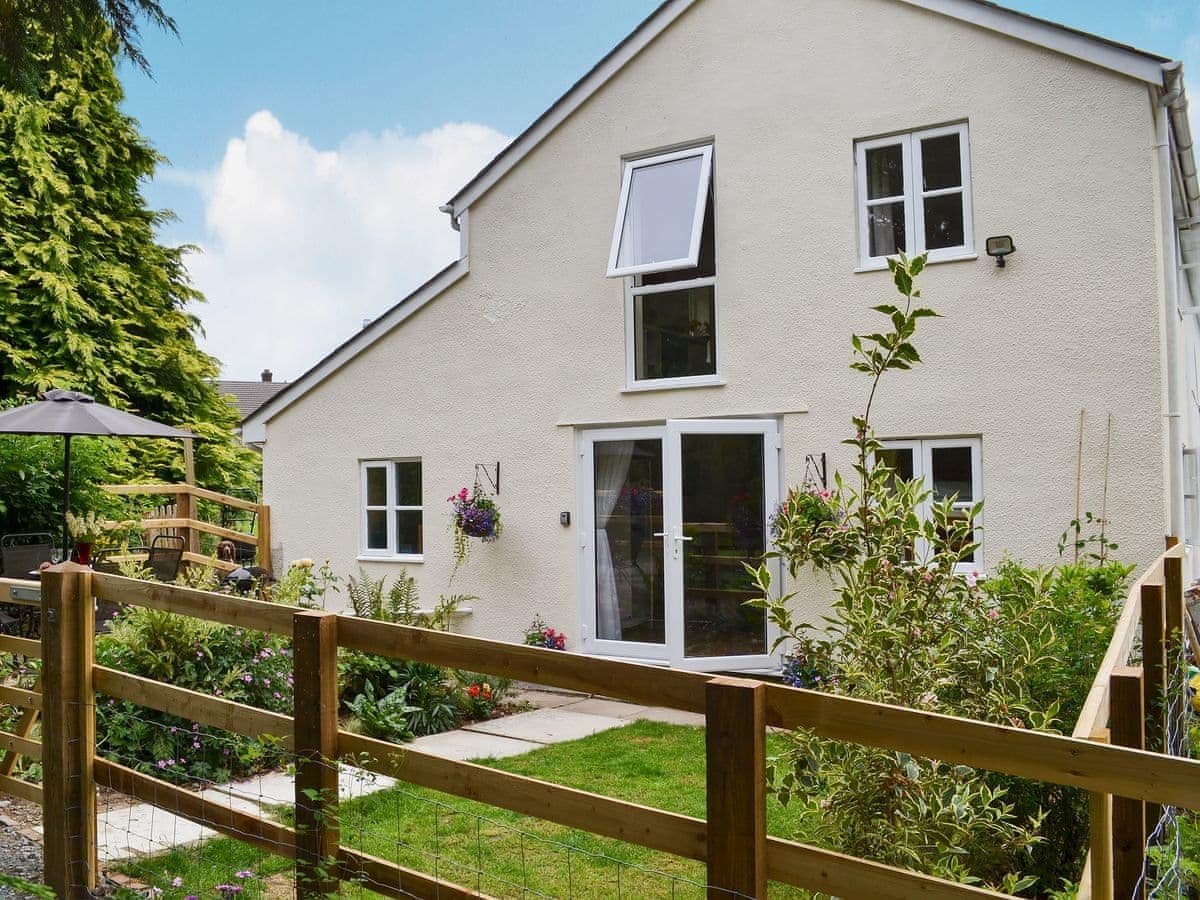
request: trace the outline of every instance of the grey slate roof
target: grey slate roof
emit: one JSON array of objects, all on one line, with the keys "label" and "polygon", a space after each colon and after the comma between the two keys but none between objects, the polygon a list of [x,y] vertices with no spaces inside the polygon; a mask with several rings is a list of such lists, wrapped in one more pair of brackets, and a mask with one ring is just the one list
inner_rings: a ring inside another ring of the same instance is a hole
[{"label": "grey slate roof", "polygon": [[232,395],[235,399],[235,406],[242,421],[255,412],[265,403],[288,386],[288,382],[263,381],[259,380],[247,381],[219,380],[217,384],[218,392],[224,395]]}]

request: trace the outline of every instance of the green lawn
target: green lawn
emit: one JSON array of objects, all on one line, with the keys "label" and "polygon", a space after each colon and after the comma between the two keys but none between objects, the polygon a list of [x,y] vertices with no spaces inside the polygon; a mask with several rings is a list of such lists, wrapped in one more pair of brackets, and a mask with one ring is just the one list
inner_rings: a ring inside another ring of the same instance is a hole
[{"label": "green lawn", "polygon": [[[704,865],[418,787],[403,785],[341,804],[341,842],[380,857],[500,897],[544,896],[567,897],[703,897]],[[704,730],[642,721],[581,740],[553,745],[522,756],[486,763],[495,768],[697,817],[705,816]],[[290,864],[222,837],[203,846],[141,861],[129,873],[166,890],[162,897],[212,896],[215,884],[236,882],[246,887],[241,897],[252,898],[275,893],[264,889],[265,875],[290,870]],[[813,810],[794,803],[785,809],[772,799],[767,802],[769,831],[789,838],[807,832],[817,819]],[[805,892],[779,886],[772,889],[772,897],[807,897]],[[233,874],[248,869],[259,876],[238,881]],[[353,896],[359,891],[345,884],[342,895]],[[169,886],[176,876],[184,882],[177,890]]]}]

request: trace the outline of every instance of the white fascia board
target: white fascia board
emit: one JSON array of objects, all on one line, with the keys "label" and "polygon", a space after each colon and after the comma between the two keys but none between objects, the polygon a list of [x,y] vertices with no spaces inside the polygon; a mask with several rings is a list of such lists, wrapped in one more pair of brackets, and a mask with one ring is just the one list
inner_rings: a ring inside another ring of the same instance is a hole
[{"label": "white fascia board", "polygon": [[405,320],[466,275],[470,269],[467,258],[460,258],[437,274],[319,362],[243,421],[244,440],[258,443],[266,440],[266,425],[273,417],[313,389],[352,359],[389,334]]},{"label": "white fascia board", "polygon": [[678,18],[698,0],[667,0],[643,23],[510,144],[447,203],[452,217],[457,216],[499,181],[533,149]]},{"label": "white fascia board", "polygon": [[898,0],[904,3],[953,18],[1067,55],[1157,86],[1163,86],[1162,59],[1135,49],[1120,46],[1104,39],[1036,18],[981,0]]},{"label": "white fascia board", "polygon": [[[1160,87],[1163,83],[1163,58],[1089,34],[1013,11],[983,0],[896,0],[908,5],[937,13],[1055,51]],[[499,154],[440,209],[450,215],[452,221],[499,181],[544,139],[698,0],[667,0],[663,5]]]}]

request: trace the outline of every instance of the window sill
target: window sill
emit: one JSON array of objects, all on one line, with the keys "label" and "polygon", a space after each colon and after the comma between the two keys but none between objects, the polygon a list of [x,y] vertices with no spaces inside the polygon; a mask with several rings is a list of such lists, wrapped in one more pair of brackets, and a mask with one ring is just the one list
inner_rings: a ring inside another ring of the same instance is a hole
[{"label": "window sill", "polygon": [[424,563],[424,554],[373,555],[360,555],[356,556],[356,561],[361,562],[411,563]]},{"label": "window sill", "polygon": [[[458,607],[450,613],[450,617],[465,617],[473,615],[473,607]],[[418,615],[432,616],[438,611],[433,608],[420,608],[415,611]]]},{"label": "window sill", "polygon": [[[958,255],[928,260],[927,266],[935,265],[945,263],[961,262],[978,260],[978,255],[975,251]],[[886,271],[888,268],[886,261],[877,262],[859,266],[853,269],[853,273],[857,274],[862,273],[880,271]]]},{"label": "window sill", "polygon": [[725,380],[717,376],[705,376],[696,378],[686,378],[664,379],[653,381],[636,382],[622,389],[621,394],[639,393],[693,388],[720,387],[726,384]]}]

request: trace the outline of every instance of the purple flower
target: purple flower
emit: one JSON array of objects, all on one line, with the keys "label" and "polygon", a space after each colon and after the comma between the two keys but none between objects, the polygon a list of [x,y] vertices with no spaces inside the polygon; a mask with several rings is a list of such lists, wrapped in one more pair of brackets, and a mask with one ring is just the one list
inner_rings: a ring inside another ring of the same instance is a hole
[{"label": "purple flower", "polygon": [[178,876],[172,880],[171,885],[172,887],[177,888],[182,887],[183,879]]},{"label": "purple flower", "polygon": [[235,873],[235,877],[242,879],[250,878],[255,877],[255,873],[251,870],[241,870]]}]

